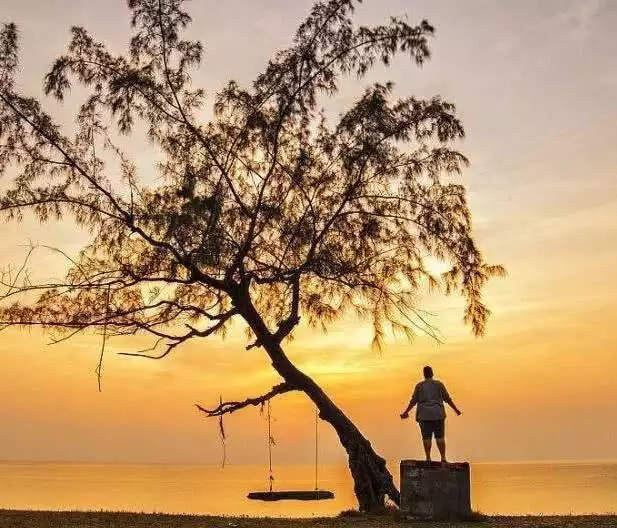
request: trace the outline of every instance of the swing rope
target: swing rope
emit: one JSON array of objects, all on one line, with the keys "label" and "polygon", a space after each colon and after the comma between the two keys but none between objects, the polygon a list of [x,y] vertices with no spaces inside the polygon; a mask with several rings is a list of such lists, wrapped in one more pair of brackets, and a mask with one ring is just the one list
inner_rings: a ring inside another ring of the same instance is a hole
[{"label": "swing rope", "polygon": [[319,490],[318,489],[318,410],[316,406],[315,411],[315,491]]},{"label": "swing rope", "polygon": [[[272,435],[271,420],[272,422],[271,405],[270,399],[267,403],[268,441],[269,472],[269,488],[270,494],[273,490],[273,484],[275,480],[272,467],[272,449],[274,442]],[[318,426],[319,412],[317,406],[315,409],[315,436],[314,457],[315,461],[314,484],[314,490],[318,491],[319,487],[318,486],[319,474],[318,470],[319,466],[319,453],[318,444],[319,440],[318,431]]]},{"label": "swing rope", "polygon": [[268,400],[267,405],[268,432],[268,437],[269,459],[269,491],[272,492],[273,488],[274,479],[272,467],[272,448],[273,440],[271,430],[271,409],[270,400]]},{"label": "swing rope", "polygon": [[[315,413],[315,486],[313,491],[301,490],[273,491],[274,478],[272,464],[272,449],[275,444],[272,434],[272,412],[269,399],[266,404],[266,416],[268,423],[268,430],[267,428],[268,440],[269,474],[269,492],[249,492],[247,498],[253,500],[271,501],[286,500],[319,500],[334,499],[334,492],[319,489],[319,474],[318,469],[319,461],[318,428],[319,412],[317,407]],[[264,405],[262,405],[261,411],[263,414]]]}]

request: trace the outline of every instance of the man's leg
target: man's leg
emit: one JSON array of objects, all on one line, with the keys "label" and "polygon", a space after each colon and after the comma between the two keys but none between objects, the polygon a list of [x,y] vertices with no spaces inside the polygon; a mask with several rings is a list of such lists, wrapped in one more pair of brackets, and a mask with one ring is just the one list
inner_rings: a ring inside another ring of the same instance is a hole
[{"label": "man's leg", "polygon": [[430,462],[431,460],[432,437],[433,431],[430,422],[420,421],[419,424],[421,432],[425,454],[426,456],[426,460]]},{"label": "man's leg", "polygon": [[439,452],[440,452],[441,460],[443,463],[447,463],[446,454],[446,447],[445,438],[436,438],[436,442]]},{"label": "man's leg", "polygon": [[423,444],[426,456],[426,461],[430,462],[431,461],[431,457],[432,439],[430,438],[427,439],[423,438]]},{"label": "man's leg", "polygon": [[446,454],[445,431],[445,421],[441,421],[436,428],[435,432],[436,442],[439,451],[440,453],[442,463],[447,463]]}]

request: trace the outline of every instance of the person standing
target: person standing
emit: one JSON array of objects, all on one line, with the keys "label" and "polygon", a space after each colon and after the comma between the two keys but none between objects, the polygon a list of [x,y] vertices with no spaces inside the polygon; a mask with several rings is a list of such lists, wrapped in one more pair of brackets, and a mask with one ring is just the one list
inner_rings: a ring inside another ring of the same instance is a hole
[{"label": "person standing", "polygon": [[461,413],[451,398],[444,384],[434,378],[433,369],[429,366],[424,366],[423,373],[425,379],[417,384],[407,408],[400,414],[401,419],[407,419],[411,410],[417,405],[416,420],[419,424],[427,462],[431,461],[432,436],[434,436],[441,456],[442,463],[447,463],[446,454],[445,431],[445,420],[446,416],[444,402],[448,404],[459,417]]}]

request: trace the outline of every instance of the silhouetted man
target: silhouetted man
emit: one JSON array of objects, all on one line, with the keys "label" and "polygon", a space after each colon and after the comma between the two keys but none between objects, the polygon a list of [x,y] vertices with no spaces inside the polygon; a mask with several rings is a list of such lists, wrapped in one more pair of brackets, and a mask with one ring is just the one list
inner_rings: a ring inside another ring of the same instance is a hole
[{"label": "silhouetted man", "polygon": [[434,434],[441,457],[442,462],[446,464],[445,423],[446,415],[444,405],[444,401],[455,411],[457,415],[461,415],[461,411],[455,405],[442,382],[433,379],[433,369],[429,366],[424,366],[423,373],[425,379],[416,385],[411,399],[405,411],[400,415],[402,419],[407,419],[412,408],[417,405],[416,419],[420,427],[427,461],[431,461],[432,437]]}]

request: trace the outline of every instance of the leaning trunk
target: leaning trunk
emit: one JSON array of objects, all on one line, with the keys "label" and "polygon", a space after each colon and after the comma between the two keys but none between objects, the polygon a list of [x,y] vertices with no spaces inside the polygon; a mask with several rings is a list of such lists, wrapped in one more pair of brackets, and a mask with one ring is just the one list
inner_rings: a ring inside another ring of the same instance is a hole
[{"label": "leaning trunk", "polygon": [[266,350],[273,361],[273,366],[288,384],[307,394],[317,407],[321,419],[332,425],[348,455],[350,469],[354,483],[354,489],[359,505],[359,509],[366,512],[383,510],[386,495],[399,505],[399,493],[387,468],[385,460],[376,453],[370,443],[353,423],[310,377],[298,370],[288,359],[279,345],[265,346]]},{"label": "leaning trunk", "polygon": [[290,386],[305,393],[316,405],[320,418],[332,425],[348,455],[349,466],[354,483],[354,489],[359,505],[360,511],[367,512],[381,511],[384,507],[386,495],[398,505],[400,500],[400,494],[393,481],[392,475],[387,468],[385,460],[376,453],[370,443],[353,423],[311,378],[295,367],[287,357],[279,344],[273,337],[257,313],[253,312],[247,320],[255,332],[260,343],[271,359],[273,367]]}]

